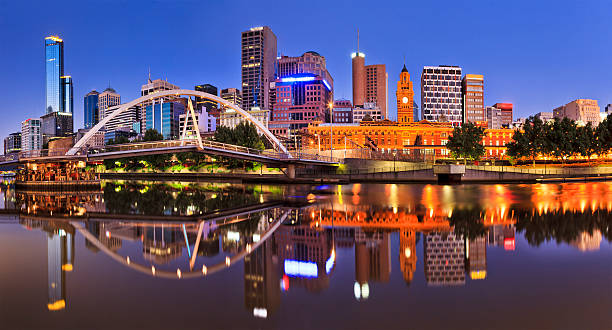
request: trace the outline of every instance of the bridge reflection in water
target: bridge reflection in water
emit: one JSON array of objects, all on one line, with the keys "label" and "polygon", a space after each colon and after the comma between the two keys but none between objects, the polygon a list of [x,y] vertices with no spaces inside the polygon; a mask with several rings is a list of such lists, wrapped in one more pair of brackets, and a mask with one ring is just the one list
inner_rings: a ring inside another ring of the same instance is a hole
[{"label": "bridge reflection in water", "polygon": [[[460,202],[441,202],[445,195],[445,187],[428,185],[414,203],[394,203],[381,207],[355,204],[356,188],[342,194],[342,188],[330,194],[320,195],[317,203],[306,204],[280,198],[287,193],[249,186],[212,185],[198,186],[108,184],[103,192],[82,194],[4,192],[5,212],[15,214],[23,226],[48,232],[48,310],[66,309],[66,274],[76,268],[74,253],[75,234],[82,235],[89,251],[103,253],[124,266],[151,277],[176,280],[205,277],[231,268],[243,260],[245,306],[257,317],[267,317],[280,306],[281,292],[298,286],[315,293],[327,289],[334,273],[336,253],[339,249],[353,249],[355,258],[354,293],[356,300],[367,300],[372,293],[371,282],[386,283],[390,281],[392,256],[397,253],[403,279],[409,285],[413,280],[418,261],[417,244],[422,241],[423,250],[422,261],[426,284],[436,286],[464,285],[467,280],[487,279],[487,249],[499,246],[510,253],[516,249],[516,232],[523,232],[529,244],[538,245],[549,239],[570,244],[583,251],[597,249],[603,237],[610,241],[610,223],[612,208],[604,188],[587,203],[577,195],[565,196],[537,188],[531,208],[511,200],[482,208],[468,207]],[[398,246],[392,247],[392,233],[399,233]],[[504,196],[506,188],[491,186],[492,190]]]}]

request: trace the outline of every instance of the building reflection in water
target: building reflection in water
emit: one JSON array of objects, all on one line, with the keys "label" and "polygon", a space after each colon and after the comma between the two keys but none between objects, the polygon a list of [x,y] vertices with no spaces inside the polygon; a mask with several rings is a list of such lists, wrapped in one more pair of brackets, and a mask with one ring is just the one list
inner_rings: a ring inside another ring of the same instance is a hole
[{"label": "building reflection in water", "polygon": [[[569,195],[553,188],[534,187],[538,200],[519,201],[523,187],[485,186],[483,194],[492,194],[496,203],[480,209],[460,202],[467,199],[465,191],[454,192],[453,188],[427,185],[420,192],[413,187],[404,195],[402,186],[390,186],[384,190],[394,205],[368,201],[366,196],[356,198],[364,188],[356,184],[350,192],[352,199],[333,194],[330,203],[298,208],[287,206],[257,209],[219,220],[198,222],[189,212],[190,221],[180,221],[181,212],[161,215],[155,220],[141,213],[132,216],[131,221],[96,219],[92,215],[102,216],[107,209],[104,200],[120,201],[112,188],[102,194],[18,193],[6,191],[4,195],[5,209],[14,209],[24,226],[47,232],[48,280],[48,310],[66,309],[66,273],[74,269],[74,236],[76,223],[81,224],[91,236],[84,242],[90,251],[118,254],[128,245],[141,247],[142,255],[121,256],[129,267],[140,261],[155,277],[166,271],[180,279],[197,269],[201,278],[216,266],[209,263],[225,260],[224,270],[234,263],[229,257],[244,255],[244,306],[255,317],[268,318],[279,309],[283,292],[299,287],[313,293],[326,290],[334,273],[336,249],[352,249],[354,253],[354,297],[365,302],[372,294],[371,283],[389,283],[392,271],[392,234],[397,233],[399,237],[398,251],[400,273],[408,285],[414,281],[418,261],[417,246],[421,240],[423,249],[422,261],[426,284],[434,286],[466,285],[467,280],[484,280],[491,276],[487,271],[487,248],[502,248],[510,253],[516,249],[516,232],[523,233],[529,245],[537,245],[550,240],[566,243],[582,251],[597,250],[604,238],[609,240],[610,214],[612,207],[604,185],[594,190]],[[181,194],[181,208],[188,210],[202,194]],[[166,269],[182,262],[173,262],[191,258],[190,269]],[[291,210],[282,225],[274,225],[287,210]],[[226,196],[228,207],[235,207],[236,199]],[[129,211],[129,204],[116,209]],[[402,201],[403,196],[410,196],[410,201]],[[173,217],[171,221],[164,221],[164,216]],[[590,203],[585,202],[586,195],[592,199]],[[166,211],[174,207],[160,207]]]}]

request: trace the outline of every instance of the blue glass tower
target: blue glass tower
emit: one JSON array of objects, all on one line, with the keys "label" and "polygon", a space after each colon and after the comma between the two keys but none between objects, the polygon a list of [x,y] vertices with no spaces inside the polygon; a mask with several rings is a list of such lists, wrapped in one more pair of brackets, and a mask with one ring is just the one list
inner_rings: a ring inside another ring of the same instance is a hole
[{"label": "blue glass tower", "polygon": [[61,76],[61,82],[63,97],[63,106],[60,112],[68,113],[73,114],[73,85],[71,76]]},{"label": "blue glass tower", "polygon": [[98,105],[99,93],[95,90],[93,90],[84,96],[84,128],[90,128],[97,124],[99,120],[98,115]]},{"label": "blue glass tower", "polygon": [[163,135],[165,140],[178,138],[179,134],[179,115],[185,113],[185,109],[184,105],[178,102],[169,102],[165,103],[159,103],[146,106],[146,129],[154,129]]},{"label": "blue glass tower", "polygon": [[55,36],[50,36],[45,38],[45,56],[46,78],[45,86],[46,90],[46,113],[59,112],[63,112],[64,103],[62,78],[64,75],[64,71],[63,40]]}]

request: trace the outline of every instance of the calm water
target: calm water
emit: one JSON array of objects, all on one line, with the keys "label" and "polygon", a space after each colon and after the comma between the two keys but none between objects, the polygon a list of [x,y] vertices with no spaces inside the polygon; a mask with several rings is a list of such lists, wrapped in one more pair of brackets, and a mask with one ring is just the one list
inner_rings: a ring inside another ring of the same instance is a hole
[{"label": "calm water", "polygon": [[99,329],[437,329],[612,329],[612,254],[610,226],[612,222],[612,183],[582,183],[535,185],[461,185],[457,186],[374,184],[335,186],[255,186],[220,184],[160,184],[107,182],[101,193],[27,193],[4,187],[0,195],[0,328]]}]

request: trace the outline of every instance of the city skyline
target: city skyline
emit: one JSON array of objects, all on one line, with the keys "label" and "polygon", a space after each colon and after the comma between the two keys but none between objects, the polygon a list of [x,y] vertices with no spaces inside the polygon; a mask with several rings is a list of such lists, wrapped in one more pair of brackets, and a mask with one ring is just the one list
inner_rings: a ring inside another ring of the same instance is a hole
[{"label": "city skyline", "polygon": [[[537,8],[529,14],[519,11],[527,4],[516,4],[496,9],[495,23],[503,22],[505,15],[524,14],[518,21],[526,25],[493,29],[474,39],[461,38],[462,45],[427,41],[434,34],[448,38],[447,32],[433,28],[426,33],[413,26],[415,42],[410,42],[410,48],[391,41],[398,38],[392,27],[400,23],[401,13],[393,13],[388,23],[376,25],[366,22],[358,25],[344,24],[333,30],[333,38],[321,38],[317,27],[302,28],[299,21],[275,18],[277,9],[268,6],[267,11],[252,10],[252,18],[221,28],[213,28],[213,42],[201,42],[209,39],[211,33],[185,33],[189,40],[184,47],[146,53],[141,51],[142,43],[151,43],[169,33],[192,29],[195,23],[179,23],[155,37],[135,31],[116,35],[118,41],[93,53],[87,50],[97,38],[89,38],[99,32],[101,38],[113,34],[132,22],[119,13],[119,21],[116,25],[95,24],[83,30],[78,20],[55,23],[44,17],[31,26],[13,16],[0,20],[6,31],[24,30],[14,52],[0,54],[0,60],[16,64],[4,68],[8,76],[17,78],[3,82],[0,110],[8,119],[1,125],[6,134],[16,131],[23,118],[40,116],[44,111],[44,65],[40,60],[42,51],[40,40],[49,35],[57,35],[65,41],[66,66],[73,75],[75,97],[79,100],[92,89],[99,89],[109,83],[129,100],[138,97],[138,86],[146,80],[149,66],[155,78],[163,78],[183,88],[204,82],[223,88],[240,87],[240,33],[254,26],[269,26],[278,38],[278,54],[296,56],[313,49],[327,58],[328,67],[335,80],[335,99],[350,99],[352,94],[350,53],[356,49],[356,28],[360,29],[360,51],[366,54],[366,63],[386,65],[388,74],[394,78],[401,71],[403,55],[415,86],[415,91],[420,89],[420,73],[423,67],[444,64],[461,66],[465,72],[485,75],[485,106],[500,102],[515,103],[515,117],[523,117],[543,111],[547,111],[578,98],[593,98],[606,105],[612,97],[605,89],[606,73],[606,42],[612,34],[601,22],[590,16],[589,21],[578,19],[578,26],[593,31],[592,35],[580,30],[563,32],[564,26],[540,32],[549,38],[539,41],[531,40],[532,52],[500,46],[490,42],[505,37],[528,40],[535,38],[528,27],[528,16],[541,13],[544,8]],[[555,11],[562,11],[566,16],[588,11],[591,15],[606,12],[606,4],[593,2],[588,4],[565,4],[565,8],[552,8],[549,15],[539,16],[542,26],[547,21],[555,22]],[[175,9],[188,20],[190,16],[181,10],[187,7],[199,7],[198,3],[187,1],[176,4],[154,3],[146,15],[136,19],[147,21],[163,14],[164,10]],[[575,54],[568,48],[560,55],[555,48],[543,49],[554,40],[567,43],[574,41]],[[470,12],[470,8],[447,4],[440,16]],[[78,101],[75,110],[76,129],[83,121],[83,103]],[[475,47],[476,39],[488,41],[481,45],[491,45],[490,52],[466,50]],[[87,8],[87,4],[72,4],[66,14]],[[224,3],[205,6],[212,11],[224,9]],[[389,112],[394,120],[397,108],[391,98]],[[404,14],[413,19],[414,24],[421,23],[426,18]],[[305,15],[303,23],[325,13]],[[10,12],[12,4],[0,4],[3,12]],[[325,14],[339,10],[328,3]],[[388,98],[395,94],[394,84],[390,84]],[[416,45],[426,45],[416,53],[410,51]],[[395,3],[410,12],[413,7]],[[571,65],[566,61],[581,61],[581,65]],[[530,81],[525,82],[525,74],[530,72]],[[569,77],[573,84],[559,79]],[[477,22],[460,21],[468,26]],[[427,12],[427,5],[421,4],[423,12]],[[450,47],[456,51],[439,52]],[[421,107],[420,97],[416,96],[417,102]],[[124,56],[116,56],[117,52],[123,52]],[[386,28],[386,35],[379,35]],[[42,13],[34,11],[34,17]],[[131,3],[124,10],[130,10]]]}]

